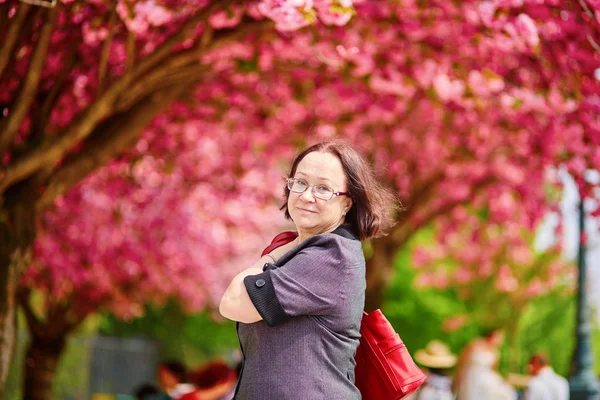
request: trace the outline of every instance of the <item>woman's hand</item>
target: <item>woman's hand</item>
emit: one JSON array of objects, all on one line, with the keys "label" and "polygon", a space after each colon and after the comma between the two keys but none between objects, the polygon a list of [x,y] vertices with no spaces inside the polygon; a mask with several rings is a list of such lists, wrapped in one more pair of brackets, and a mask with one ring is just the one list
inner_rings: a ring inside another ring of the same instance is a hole
[{"label": "woman's hand", "polygon": [[249,296],[243,282],[244,278],[249,275],[256,275],[263,272],[262,268],[264,264],[271,261],[269,257],[263,256],[252,266],[236,275],[233,279],[222,297],[219,308],[220,314],[224,317],[231,320],[246,323],[252,323],[262,320],[262,318],[256,309]]}]

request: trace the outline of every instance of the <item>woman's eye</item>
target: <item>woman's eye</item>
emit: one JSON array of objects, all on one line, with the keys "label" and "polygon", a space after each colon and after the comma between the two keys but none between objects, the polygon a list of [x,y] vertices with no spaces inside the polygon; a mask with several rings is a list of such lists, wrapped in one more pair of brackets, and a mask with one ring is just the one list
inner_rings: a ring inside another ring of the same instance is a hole
[{"label": "woman's eye", "polygon": [[329,187],[325,186],[318,186],[317,189],[318,190],[324,193],[328,192],[332,192],[332,191]]},{"label": "woman's eye", "polygon": [[303,180],[297,180],[296,183],[298,186],[302,186],[303,187],[307,185],[307,182]]}]

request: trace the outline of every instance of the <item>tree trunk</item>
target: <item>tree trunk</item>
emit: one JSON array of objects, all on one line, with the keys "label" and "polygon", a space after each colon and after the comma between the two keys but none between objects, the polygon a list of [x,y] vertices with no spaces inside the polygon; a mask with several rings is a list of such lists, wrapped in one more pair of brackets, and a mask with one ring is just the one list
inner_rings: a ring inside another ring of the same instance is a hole
[{"label": "tree trunk", "polygon": [[27,352],[25,363],[25,375],[23,391],[24,395],[23,400],[49,400],[53,398],[52,387],[58,365],[59,359],[65,347],[66,340],[66,336],[61,336],[55,339],[44,338],[33,334],[32,341]]},{"label": "tree trunk", "polygon": [[366,294],[365,311],[370,312],[375,310],[381,308],[384,298],[384,293],[394,269],[394,257],[396,253],[396,247],[394,246],[390,237],[385,237],[373,240],[372,244],[373,248],[373,255],[367,262],[367,285]]},{"label": "tree trunk", "polygon": [[[15,253],[15,249],[8,246],[4,239],[4,235],[1,235],[0,242],[0,299],[3,299],[0,303],[0,399],[4,397],[4,389],[12,359],[16,341],[16,308],[15,304],[16,300],[16,268],[10,260]],[[7,228],[3,222],[0,230],[4,231]]]},{"label": "tree trunk", "polygon": [[25,195],[26,191],[18,190],[17,195],[12,191],[7,192],[0,199],[0,399],[4,397],[4,390],[16,343],[17,322],[16,315],[17,302],[16,297],[16,292],[21,272],[28,266],[31,261],[32,248],[35,232],[35,208],[31,197]]}]

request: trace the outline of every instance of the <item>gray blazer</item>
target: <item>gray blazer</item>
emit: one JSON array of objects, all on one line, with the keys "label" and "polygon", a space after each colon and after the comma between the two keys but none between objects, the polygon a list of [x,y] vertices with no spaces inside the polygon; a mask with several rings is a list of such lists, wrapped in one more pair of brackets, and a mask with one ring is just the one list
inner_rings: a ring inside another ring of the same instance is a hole
[{"label": "gray blazer", "polygon": [[356,400],[362,398],[354,383],[355,354],[359,342],[366,284],[365,275],[365,261],[360,241],[350,230],[340,226],[333,233],[316,235],[306,240],[278,260],[276,264],[264,264],[263,273],[245,277],[244,283],[250,298],[264,320],[249,324],[239,323],[237,329],[244,360],[244,364],[233,399],[240,400],[339,400]]}]

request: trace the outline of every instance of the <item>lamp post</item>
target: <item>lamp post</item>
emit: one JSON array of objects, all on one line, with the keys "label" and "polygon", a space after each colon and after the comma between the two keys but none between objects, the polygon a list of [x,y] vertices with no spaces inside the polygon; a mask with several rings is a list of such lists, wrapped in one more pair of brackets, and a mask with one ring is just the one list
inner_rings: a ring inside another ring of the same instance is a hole
[{"label": "lamp post", "polygon": [[593,368],[593,358],[591,338],[591,333],[590,312],[587,293],[586,248],[584,199],[581,195],[579,206],[579,231],[578,272],[578,284],[576,334],[576,347],[573,359],[573,375],[569,378],[570,394],[570,400],[600,400],[598,382],[596,379]]}]

